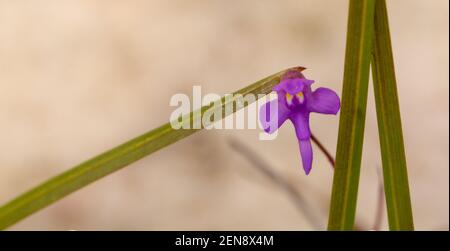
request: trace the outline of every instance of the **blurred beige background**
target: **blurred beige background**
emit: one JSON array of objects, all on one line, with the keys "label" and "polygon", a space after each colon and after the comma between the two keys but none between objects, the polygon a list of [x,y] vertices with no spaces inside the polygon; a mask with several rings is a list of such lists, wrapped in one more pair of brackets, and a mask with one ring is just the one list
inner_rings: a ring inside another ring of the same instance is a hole
[{"label": "blurred beige background", "polygon": [[[348,2],[343,0],[275,0],[217,1],[208,0],[108,1],[76,0],[51,1],[0,0],[0,204],[70,167],[167,121],[174,108],[169,106],[170,97],[176,93],[192,93],[191,85],[201,85],[204,92],[229,93],[284,68],[299,65],[309,67],[305,74],[320,85],[332,88],[341,93]],[[15,225],[11,230],[115,230],[306,230],[311,229],[303,214],[297,210],[288,196],[229,146],[229,138],[237,139],[264,157],[275,170],[292,183],[326,222],[333,173],[324,157],[316,147],[313,170],[309,176],[304,176],[292,125],[287,124],[281,128],[277,140],[260,142],[257,130],[222,130],[204,131],[156,153],[73,194]],[[391,26],[416,228],[420,230],[449,229],[449,115],[448,0],[397,0],[388,2]],[[365,142],[357,214],[358,222],[370,229],[375,215],[380,157],[373,93],[370,89],[367,114]],[[335,152],[339,117],[314,114],[311,120],[313,130],[331,152]],[[383,229],[388,227],[384,216]]]}]

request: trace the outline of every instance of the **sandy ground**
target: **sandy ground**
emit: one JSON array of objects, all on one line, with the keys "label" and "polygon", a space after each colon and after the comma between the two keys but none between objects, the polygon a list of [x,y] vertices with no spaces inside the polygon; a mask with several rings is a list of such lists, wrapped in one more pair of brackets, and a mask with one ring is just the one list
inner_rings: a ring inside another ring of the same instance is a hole
[{"label": "sandy ground", "polygon": [[[229,93],[284,68],[299,65],[309,67],[305,74],[319,84],[341,92],[345,44],[347,1],[340,0],[226,1],[187,0],[155,1],[50,1],[0,0],[0,182],[0,205],[22,192],[88,158],[166,122],[174,108],[169,106],[170,97],[176,93],[192,93],[192,85],[201,85],[204,92]],[[309,176],[304,175],[292,126],[288,124],[282,127],[276,141],[258,141],[258,130],[218,130],[204,131],[156,153],[69,196],[14,226],[12,230],[63,230],[74,229],[97,230],[312,230],[304,215],[296,209],[289,196],[263,175],[239,153],[230,148],[229,139],[237,139],[261,156],[278,173],[291,182],[326,224],[333,170],[316,147],[313,170]],[[388,2],[413,206],[416,228],[421,230],[448,229],[449,217],[449,115],[448,0],[397,0]],[[367,114],[365,139],[357,214],[358,223],[370,229],[374,221],[378,182],[377,170],[381,165],[373,93],[370,89]],[[313,115],[311,121],[314,132],[334,154],[336,147],[338,116]],[[383,229],[387,226],[384,218]]]}]

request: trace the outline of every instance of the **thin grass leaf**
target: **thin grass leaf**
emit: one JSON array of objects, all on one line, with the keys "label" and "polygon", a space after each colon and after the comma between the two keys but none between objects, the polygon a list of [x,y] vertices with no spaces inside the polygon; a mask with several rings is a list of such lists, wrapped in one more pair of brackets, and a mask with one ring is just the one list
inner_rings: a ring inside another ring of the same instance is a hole
[{"label": "thin grass leaf", "polygon": [[[182,129],[176,130],[172,128],[170,122],[151,131],[76,166],[36,187],[14,199],[0,208],[0,229],[4,229],[10,226],[31,214],[55,202],[69,194],[103,177],[128,165],[160,149],[176,142],[200,130],[198,129]],[[253,84],[234,93],[243,95],[250,94],[266,94],[270,93],[273,86],[279,83],[281,77],[287,70],[285,70],[263,79]],[[230,104],[235,102],[235,99],[225,99],[225,96],[220,107],[222,114],[228,115],[237,110],[236,106]],[[202,115],[209,109],[215,107],[212,105],[203,107],[198,111],[191,112],[188,116],[192,119]],[[302,70],[305,68],[297,67],[288,70]],[[249,103],[245,102],[240,108],[247,106]],[[233,107],[232,112],[225,109],[229,107]]]},{"label": "thin grass leaf", "polygon": [[363,143],[365,118],[370,65],[375,0],[350,0],[345,60],[342,100],[336,158],[336,163],[334,175],[329,215],[328,230],[352,230],[354,226],[358,187]]},{"label": "thin grass leaf", "polygon": [[407,169],[403,138],[400,112],[393,57],[386,4],[385,0],[377,0],[375,7],[374,31],[372,67],[378,126],[383,168],[384,183],[389,225],[390,230],[414,230],[408,180]]}]

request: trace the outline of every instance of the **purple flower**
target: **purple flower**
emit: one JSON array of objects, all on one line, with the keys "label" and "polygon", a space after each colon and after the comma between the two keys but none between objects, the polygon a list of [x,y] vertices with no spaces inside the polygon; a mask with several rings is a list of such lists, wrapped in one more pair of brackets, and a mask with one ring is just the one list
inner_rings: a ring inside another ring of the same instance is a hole
[{"label": "purple flower", "polygon": [[311,142],[311,134],[309,124],[309,116],[311,112],[326,114],[336,114],[340,108],[340,100],[336,93],[330,89],[322,87],[312,91],[311,86],[315,81],[306,79],[301,72],[303,68],[299,70],[292,70],[283,75],[279,84],[273,87],[273,90],[277,92],[278,98],[263,105],[260,110],[260,120],[264,130],[268,133],[274,133],[288,118],[292,122],[295,128],[296,134],[299,144],[303,167],[307,176],[311,170],[313,156]]}]

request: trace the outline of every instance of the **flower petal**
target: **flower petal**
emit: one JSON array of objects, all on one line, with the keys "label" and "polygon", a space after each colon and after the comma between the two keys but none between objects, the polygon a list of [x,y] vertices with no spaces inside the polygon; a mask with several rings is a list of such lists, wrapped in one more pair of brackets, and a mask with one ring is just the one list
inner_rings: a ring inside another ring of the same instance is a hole
[{"label": "flower petal", "polygon": [[313,153],[311,143],[312,142],[308,139],[309,140],[299,140],[300,153],[301,155],[303,168],[307,176],[309,174],[312,168]]},{"label": "flower petal", "polygon": [[314,81],[303,78],[295,78],[291,79],[287,79],[283,80],[277,85],[271,89],[279,93],[281,92],[285,92],[290,94],[293,95],[297,94],[297,93],[305,90],[305,86],[307,89],[312,83],[313,85]]},{"label": "flower petal", "polygon": [[302,111],[297,111],[291,114],[290,119],[294,125],[296,133],[298,140],[305,140],[310,138],[309,116],[309,111],[301,110]]},{"label": "flower petal", "polygon": [[311,169],[312,165],[312,160],[313,156],[311,144],[310,139],[309,116],[309,112],[304,110],[302,111],[298,111],[290,116],[290,118],[294,125],[299,144],[303,168],[306,174],[308,175]]},{"label": "flower petal", "polygon": [[272,133],[276,131],[286,120],[290,114],[290,110],[287,108],[285,103],[283,99],[278,98],[271,101],[261,106],[259,115],[259,119],[262,126],[264,130],[268,133]]},{"label": "flower petal", "polygon": [[326,88],[321,87],[321,88],[316,89],[311,95],[308,100],[308,109],[312,112],[314,112],[326,114],[335,114],[339,111],[340,107],[340,100],[338,96],[333,90]]},{"label": "flower petal", "polygon": [[286,79],[281,81],[280,82],[280,83],[276,85],[272,88],[272,90],[277,92],[277,93],[281,92],[285,92],[288,84],[291,82],[291,79]]}]

